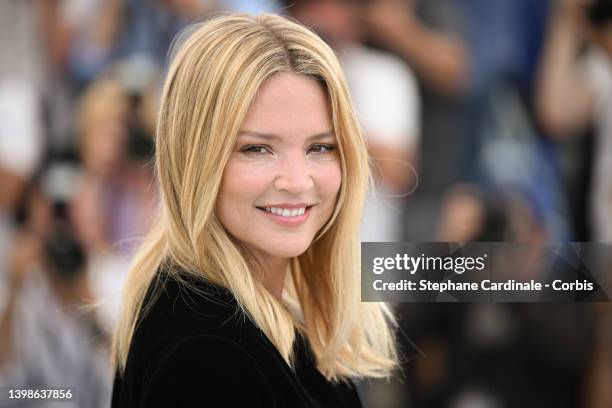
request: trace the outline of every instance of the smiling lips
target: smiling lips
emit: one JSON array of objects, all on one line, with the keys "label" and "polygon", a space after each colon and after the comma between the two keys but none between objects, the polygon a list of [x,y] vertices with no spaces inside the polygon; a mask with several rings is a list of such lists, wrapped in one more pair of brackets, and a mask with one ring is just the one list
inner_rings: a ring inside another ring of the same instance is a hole
[{"label": "smiling lips", "polygon": [[295,205],[278,205],[262,207],[255,207],[262,211],[275,222],[287,226],[297,226],[303,224],[308,218],[311,209],[314,205],[300,204]]}]

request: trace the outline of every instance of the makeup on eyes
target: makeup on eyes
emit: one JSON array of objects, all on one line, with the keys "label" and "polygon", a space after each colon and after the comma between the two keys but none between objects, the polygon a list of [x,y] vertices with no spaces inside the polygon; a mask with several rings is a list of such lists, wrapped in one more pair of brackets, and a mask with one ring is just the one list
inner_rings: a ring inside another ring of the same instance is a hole
[{"label": "makeup on eyes", "polygon": [[[247,144],[238,149],[238,151],[248,155],[256,155],[254,156],[263,155],[269,153],[273,153],[272,147],[268,145],[256,144]],[[330,154],[337,150],[337,144],[327,143],[317,143],[309,146],[308,150],[312,150],[313,148],[320,149],[325,149],[321,151],[313,151],[314,154]]]}]

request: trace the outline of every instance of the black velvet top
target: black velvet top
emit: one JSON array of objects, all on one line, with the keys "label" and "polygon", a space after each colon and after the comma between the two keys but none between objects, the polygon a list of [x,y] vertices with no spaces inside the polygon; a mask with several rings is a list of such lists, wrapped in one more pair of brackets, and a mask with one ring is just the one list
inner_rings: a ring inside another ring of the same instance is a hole
[{"label": "black velvet top", "polygon": [[[164,407],[291,407],[362,407],[353,382],[330,383],[316,368],[313,355],[306,339],[298,335],[295,345],[296,357],[295,372],[289,367],[278,351],[258,327],[239,310],[235,298],[228,290],[199,279],[189,278],[206,296],[180,285],[175,280],[169,278],[149,311],[137,327],[133,336],[123,378],[116,374],[113,388],[112,407],[138,408]],[[152,295],[150,289],[146,299]]]}]

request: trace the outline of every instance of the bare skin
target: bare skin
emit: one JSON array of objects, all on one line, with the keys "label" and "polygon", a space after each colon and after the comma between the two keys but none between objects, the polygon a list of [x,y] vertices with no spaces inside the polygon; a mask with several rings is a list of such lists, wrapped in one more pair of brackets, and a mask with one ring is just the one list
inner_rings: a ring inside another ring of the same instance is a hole
[{"label": "bare skin", "polygon": [[366,20],[369,35],[405,59],[415,70],[424,81],[442,93],[451,94],[459,92],[465,87],[468,76],[468,52],[462,40],[450,34],[433,31],[422,24],[414,14],[413,5],[403,0],[377,0],[370,4]]}]

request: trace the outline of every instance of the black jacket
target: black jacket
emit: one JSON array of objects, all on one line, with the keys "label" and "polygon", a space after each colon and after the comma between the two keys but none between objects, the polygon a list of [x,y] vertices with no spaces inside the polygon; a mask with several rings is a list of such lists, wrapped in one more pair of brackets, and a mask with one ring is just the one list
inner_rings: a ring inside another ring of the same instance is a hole
[{"label": "black jacket", "polygon": [[[208,295],[203,295],[179,285],[174,279],[168,279],[152,307],[137,327],[133,336],[123,378],[115,376],[112,399],[112,408],[167,407],[291,407],[362,407],[353,382],[332,383],[326,380],[316,368],[313,355],[306,340],[299,335],[296,344],[296,368],[293,372],[270,341],[238,308],[234,297],[228,290],[199,279],[187,278]],[[152,295],[150,289],[146,299]]]}]

